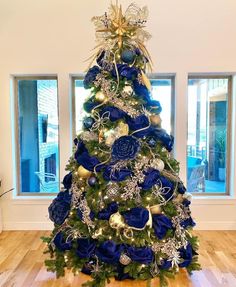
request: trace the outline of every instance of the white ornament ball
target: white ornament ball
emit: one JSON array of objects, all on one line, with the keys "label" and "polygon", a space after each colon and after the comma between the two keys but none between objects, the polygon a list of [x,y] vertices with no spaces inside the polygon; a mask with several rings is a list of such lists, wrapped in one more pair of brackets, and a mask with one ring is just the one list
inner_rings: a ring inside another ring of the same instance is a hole
[{"label": "white ornament ball", "polygon": [[131,86],[125,86],[123,89],[124,92],[130,95],[133,93],[133,90]]},{"label": "white ornament ball", "polygon": [[163,161],[160,159],[157,158],[153,159],[151,163],[151,167],[161,172],[162,171],[164,170],[165,165]]},{"label": "white ornament ball", "polygon": [[192,199],[192,194],[187,192],[183,195],[183,198],[189,200],[191,203]]}]

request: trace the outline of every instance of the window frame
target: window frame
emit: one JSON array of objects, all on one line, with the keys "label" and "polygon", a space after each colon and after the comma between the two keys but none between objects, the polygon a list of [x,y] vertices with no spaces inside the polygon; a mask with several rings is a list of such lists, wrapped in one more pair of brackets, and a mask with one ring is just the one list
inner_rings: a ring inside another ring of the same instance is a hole
[{"label": "window frame", "polygon": [[[160,80],[164,79],[172,81],[171,82],[171,130],[171,135],[175,136],[175,74],[170,74],[160,73],[162,74],[156,73],[149,73],[147,75],[150,80]],[[76,112],[75,103],[75,81],[78,80],[83,80],[85,75],[86,74],[79,74],[77,75],[72,75],[71,78],[72,96],[71,103],[72,107],[71,111],[72,121],[72,134],[73,138],[72,141],[76,136],[76,121],[75,116]],[[160,103],[161,105],[161,101],[160,99]],[[161,112],[160,115],[161,117]]]},{"label": "window frame", "polygon": [[[231,136],[233,131],[232,128],[232,124],[233,118],[232,120],[233,108],[232,104],[233,100],[233,75],[225,73],[226,74],[207,74],[201,73],[203,74],[188,74],[187,85],[187,104],[188,102],[188,94],[189,80],[194,79],[227,79],[228,81],[228,95],[227,102],[228,100],[227,107],[227,135],[226,140],[227,138],[227,155],[226,174],[226,178],[225,183],[226,189],[224,193],[220,192],[194,192],[190,194],[195,197],[205,197],[203,198],[212,197],[223,197],[228,196],[228,197],[232,195],[231,184],[232,179],[231,178],[232,172],[231,168],[233,159],[232,158],[232,145],[233,141]],[[188,140],[188,103],[187,106],[187,129],[186,140]],[[185,157],[186,172],[188,168],[187,161],[187,148],[186,151],[186,159]],[[187,182],[187,172],[186,173],[186,184]]]},{"label": "window frame", "polygon": [[[15,162],[15,175],[14,175],[16,186],[16,197],[37,197],[35,196],[44,197],[55,196],[59,192],[50,192],[52,193],[44,192],[21,192],[21,180],[20,171],[21,173],[20,164],[20,146],[19,131],[20,129],[18,124],[19,122],[19,115],[18,86],[18,82],[21,80],[57,80],[57,105],[58,127],[58,166],[60,167],[60,135],[59,114],[59,100],[58,83],[58,79],[57,75],[21,75],[23,76],[16,75],[12,75],[13,83],[13,92],[14,126],[14,132],[13,132],[15,144],[14,152],[15,156],[14,158]],[[60,169],[58,167],[58,176],[59,180],[58,189],[60,192]]]}]

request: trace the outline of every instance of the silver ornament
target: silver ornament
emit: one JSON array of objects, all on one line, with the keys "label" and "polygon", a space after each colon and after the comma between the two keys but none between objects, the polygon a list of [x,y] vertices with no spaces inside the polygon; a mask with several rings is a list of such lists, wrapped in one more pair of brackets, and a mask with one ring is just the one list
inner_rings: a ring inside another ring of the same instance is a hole
[{"label": "silver ornament", "polygon": [[160,159],[156,158],[154,158],[151,162],[150,164],[152,168],[153,168],[161,172],[162,171],[163,171],[165,166],[164,162]]},{"label": "silver ornament", "polygon": [[129,256],[125,254],[121,254],[119,261],[122,265],[127,265],[131,263],[132,261],[130,257]]},{"label": "silver ornament", "polygon": [[118,197],[119,193],[119,188],[118,184],[114,183],[110,183],[110,185],[109,183],[106,190],[106,194],[109,199],[113,200]]}]

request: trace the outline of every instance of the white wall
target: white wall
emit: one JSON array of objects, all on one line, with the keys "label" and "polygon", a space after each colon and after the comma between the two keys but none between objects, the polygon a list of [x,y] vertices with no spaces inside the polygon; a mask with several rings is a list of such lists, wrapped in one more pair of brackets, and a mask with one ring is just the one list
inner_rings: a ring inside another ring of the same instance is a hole
[{"label": "white wall", "polygon": [[[12,149],[12,135],[11,126],[12,120],[10,94],[10,74],[57,74],[59,82],[60,120],[61,173],[64,174],[64,167],[70,154],[70,124],[69,73],[82,73],[86,67],[84,60],[91,55],[91,49],[95,46],[94,37],[94,28],[90,20],[91,16],[103,14],[111,0],[43,0],[39,1],[25,0],[0,0],[0,176],[3,180],[3,190],[9,189],[14,185]],[[189,72],[229,72],[234,73],[236,69],[236,19],[235,15],[236,7],[236,0],[165,0],[134,1],[141,5],[148,5],[150,12],[150,19],[147,26],[153,37],[148,44],[155,66],[154,72],[165,73],[176,73],[176,96],[177,100],[176,113],[176,140],[178,144],[176,148],[177,159],[183,164],[185,160],[186,142],[187,114],[183,112],[186,108],[186,100],[187,76]],[[14,200],[9,193],[1,202],[5,229],[33,229],[48,228],[50,224],[47,218],[48,199],[34,200]],[[236,201],[232,199],[218,200],[210,200],[194,199],[192,210],[200,228],[227,229],[236,228]],[[180,175],[185,177],[186,171],[184,165]],[[131,2],[122,0],[121,3],[126,6]]]}]

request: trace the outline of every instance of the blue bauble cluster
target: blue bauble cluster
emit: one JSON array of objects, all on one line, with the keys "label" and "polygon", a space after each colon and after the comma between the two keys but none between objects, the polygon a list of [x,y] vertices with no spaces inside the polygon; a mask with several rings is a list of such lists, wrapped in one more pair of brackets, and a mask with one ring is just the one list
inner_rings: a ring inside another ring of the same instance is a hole
[{"label": "blue bauble cluster", "polygon": [[136,55],[135,51],[127,49],[126,49],[122,51],[121,56],[122,61],[129,64],[130,62],[131,64],[134,60]]},{"label": "blue bauble cluster", "polygon": [[85,119],[84,117],[83,124],[86,129],[90,129],[93,125],[95,121],[94,120],[92,117],[86,117]]}]

